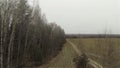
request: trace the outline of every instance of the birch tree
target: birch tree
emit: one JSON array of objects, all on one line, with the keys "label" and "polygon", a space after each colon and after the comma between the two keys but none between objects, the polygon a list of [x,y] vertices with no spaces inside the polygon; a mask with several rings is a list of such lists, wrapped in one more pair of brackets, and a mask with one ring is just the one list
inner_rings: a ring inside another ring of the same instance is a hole
[{"label": "birch tree", "polygon": [[[45,63],[49,61],[51,59],[57,55],[62,48],[64,43],[65,43],[65,35],[64,31],[61,27],[56,24],[48,24],[47,20],[45,16],[46,15],[42,15],[40,9],[39,5],[37,5],[34,7],[30,6],[27,1],[28,0],[8,0],[0,2],[0,52],[1,50],[0,57],[0,67],[3,68],[21,68],[26,65],[30,63],[33,64],[37,65],[38,64],[40,65]],[[33,11],[34,9],[34,13]]]}]

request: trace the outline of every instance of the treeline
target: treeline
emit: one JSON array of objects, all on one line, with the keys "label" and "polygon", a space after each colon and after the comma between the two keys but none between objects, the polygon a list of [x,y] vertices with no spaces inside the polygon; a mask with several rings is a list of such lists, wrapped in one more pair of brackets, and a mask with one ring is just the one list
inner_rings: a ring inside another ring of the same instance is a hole
[{"label": "treeline", "polygon": [[61,29],[61,27],[54,23],[48,24],[44,15],[41,14],[39,6],[37,4],[34,8],[30,6],[29,5],[27,1],[28,0],[0,0],[0,68],[21,68],[26,65],[30,65],[35,64],[40,65],[47,62],[49,60],[57,55],[62,48],[64,43],[65,43],[65,34],[63,29]]},{"label": "treeline", "polygon": [[118,34],[66,34],[66,38],[120,38],[120,35]]}]

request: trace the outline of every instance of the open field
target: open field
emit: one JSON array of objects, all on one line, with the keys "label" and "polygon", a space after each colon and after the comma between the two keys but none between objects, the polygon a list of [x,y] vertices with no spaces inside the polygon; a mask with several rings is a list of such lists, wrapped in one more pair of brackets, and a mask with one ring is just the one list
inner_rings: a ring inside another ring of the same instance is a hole
[{"label": "open field", "polygon": [[105,38],[107,39],[103,38],[80,38],[82,39],[78,38],[74,38],[76,39],[68,39],[71,41],[75,44],[77,45],[78,49],[79,49],[83,52],[87,53],[88,56],[92,59],[96,61],[105,67],[112,68],[120,68],[119,64],[120,66],[120,57],[119,59],[120,55],[119,56],[120,52],[120,45],[119,47],[120,43],[120,38]]},{"label": "open field", "polygon": [[[72,42],[74,44],[75,44],[78,49],[82,52],[86,53],[89,57],[102,65],[106,68],[119,68],[119,63],[120,59],[119,58],[120,48],[119,43],[120,45],[120,39],[118,38],[111,38],[107,39],[101,38],[97,39],[99,38],[81,38],[83,39],[78,38],[72,39],[74,38],[68,38],[70,39],[66,39]],[[72,46],[71,46],[67,41],[65,45],[64,43],[64,47],[63,49],[58,56],[49,62],[49,63],[42,66],[39,68],[75,68],[75,63],[74,65],[73,58],[75,58],[77,55],[78,57],[78,55]],[[110,64],[114,64],[112,65],[110,67]]]}]

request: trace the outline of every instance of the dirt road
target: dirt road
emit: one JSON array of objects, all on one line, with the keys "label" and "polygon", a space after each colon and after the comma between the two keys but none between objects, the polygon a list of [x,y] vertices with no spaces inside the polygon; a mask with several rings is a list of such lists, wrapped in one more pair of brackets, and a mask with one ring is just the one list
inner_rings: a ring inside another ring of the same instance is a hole
[{"label": "dirt road", "polygon": [[[89,58],[89,63],[87,64],[89,64],[96,68],[103,68],[102,65],[99,64],[93,60]],[[73,48],[80,57],[82,53],[81,52],[76,46],[76,45],[71,42],[72,41],[67,40],[67,41]]]},{"label": "dirt road", "polygon": [[[63,49],[59,55],[53,59],[47,64],[45,64],[42,66],[37,68],[75,68],[75,63],[74,65],[73,58],[74,58],[79,55],[80,56],[82,54],[80,50],[78,49],[76,45],[71,42],[73,41],[71,41],[67,39],[67,40],[66,44],[65,44]],[[93,66],[95,67],[93,68],[103,68],[101,65],[94,61],[90,59],[88,60],[90,61],[89,64]]]}]

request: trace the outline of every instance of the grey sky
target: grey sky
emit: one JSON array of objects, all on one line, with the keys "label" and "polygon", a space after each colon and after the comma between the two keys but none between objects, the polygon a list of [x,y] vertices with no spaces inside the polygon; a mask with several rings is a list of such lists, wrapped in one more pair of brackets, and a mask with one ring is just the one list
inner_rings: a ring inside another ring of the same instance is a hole
[{"label": "grey sky", "polygon": [[39,3],[43,13],[45,13],[47,18],[49,22],[55,22],[59,25],[64,29],[66,33],[103,33],[107,30],[108,32],[115,33],[120,33],[119,29],[120,29],[120,0],[39,0],[40,3]]}]

